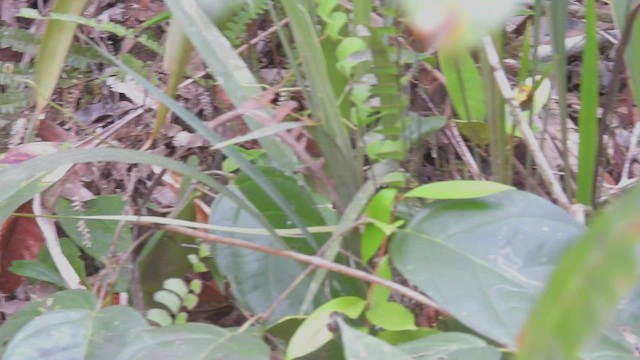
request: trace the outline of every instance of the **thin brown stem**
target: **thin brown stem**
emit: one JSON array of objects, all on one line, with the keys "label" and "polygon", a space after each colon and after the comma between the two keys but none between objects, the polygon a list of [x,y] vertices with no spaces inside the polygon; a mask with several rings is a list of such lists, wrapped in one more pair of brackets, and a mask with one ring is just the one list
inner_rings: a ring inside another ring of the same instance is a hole
[{"label": "thin brown stem", "polygon": [[287,250],[277,249],[260,245],[247,241],[215,235],[200,231],[173,225],[157,225],[158,229],[180,234],[200,239],[206,242],[217,243],[256,251],[268,254],[287,258],[309,264],[321,268],[375,284],[384,286],[405,296],[415,301],[432,307],[441,310],[441,307],[432,300],[420,293],[409,288],[396,283],[362,271],[328,261],[316,256],[307,255]]}]

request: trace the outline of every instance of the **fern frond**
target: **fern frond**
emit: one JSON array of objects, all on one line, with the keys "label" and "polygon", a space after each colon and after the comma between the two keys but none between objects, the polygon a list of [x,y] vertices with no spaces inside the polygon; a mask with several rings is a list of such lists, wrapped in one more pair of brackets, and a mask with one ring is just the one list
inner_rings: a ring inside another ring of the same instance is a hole
[{"label": "fern frond", "polygon": [[238,12],[229,20],[223,25],[223,33],[229,40],[233,46],[237,47],[244,41],[243,37],[246,32],[246,28],[249,23],[268,10],[269,5],[267,0],[253,0],[251,5]]}]

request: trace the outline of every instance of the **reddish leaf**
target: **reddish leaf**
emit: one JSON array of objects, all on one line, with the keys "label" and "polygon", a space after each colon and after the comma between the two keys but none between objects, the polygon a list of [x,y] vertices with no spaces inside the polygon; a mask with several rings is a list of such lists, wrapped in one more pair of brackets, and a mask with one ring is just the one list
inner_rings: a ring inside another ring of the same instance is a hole
[{"label": "reddish leaf", "polygon": [[[11,216],[2,225],[0,229],[0,292],[7,294],[11,293],[22,283],[22,277],[11,273],[8,269],[14,260],[31,260],[36,258],[44,242],[43,235],[34,218],[30,217],[17,217]],[[20,206],[15,213],[24,213],[33,214],[31,201]]]}]

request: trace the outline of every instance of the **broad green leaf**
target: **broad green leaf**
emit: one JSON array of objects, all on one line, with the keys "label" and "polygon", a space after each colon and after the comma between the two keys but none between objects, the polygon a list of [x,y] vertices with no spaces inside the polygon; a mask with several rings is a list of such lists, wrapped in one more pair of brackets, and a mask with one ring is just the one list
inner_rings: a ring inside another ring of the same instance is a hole
[{"label": "broad green leaf", "polygon": [[[280,295],[297,278],[304,268],[302,264],[294,261],[245,249],[221,245],[214,245],[214,254],[217,266],[230,282],[235,297],[242,306],[256,313],[267,310]],[[289,200],[291,208],[298,214],[305,226],[316,226],[325,225],[324,219],[315,202],[308,192],[293,179],[272,168],[262,168],[263,173],[276,188]],[[273,202],[264,189],[243,173],[236,178],[236,186],[229,187],[254,204],[256,210],[260,212],[271,225],[280,228],[295,228],[280,208]],[[311,243],[305,239],[263,235],[249,235],[215,232],[216,234],[229,236],[280,249],[290,249],[312,255],[326,241],[327,234],[314,234],[312,238],[315,242]],[[210,224],[251,228],[261,227],[253,218],[224,196],[218,196],[211,208]],[[306,279],[290,293],[287,299],[274,312],[273,319],[298,313],[310,282]]]},{"label": "broad green leaf", "polygon": [[[258,167],[264,176],[287,198],[291,207],[302,220],[305,227],[326,225],[324,218],[320,212],[315,200],[310,194],[310,190],[299,184],[295,178],[286,175],[272,167]],[[274,202],[266,191],[257,183],[244,173],[240,173],[235,180],[235,184],[242,193],[269,222],[276,229],[296,228],[294,224],[288,219],[284,211]],[[306,239],[294,238],[284,238],[290,248],[296,251],[312,254],[327,240],[328,234],[314,234],[311,243]]]},{"label": "broad green leaf", "polygon": [[400,304],[392,302],[385,302],[376,305],[371,309],[365,312],[365,315],[367,319],[371,324],[383,329],[392,331],[409,330],[413,330],[417,329],[414,316],[409,309]]},{"label": "broad green leaf", "polygon": [[345,323],[341,318],[336,321],[339,325],[345,359],[350,360],[364,359],[371,360],[409,360],[413,358],[396,347],[377,338],[352,328]]},{"label": "broad green leaf", "polygon": [[32,320],[46,313],[57,310],[68,309],[78,309],[91,310],[95,309],[97,302],[94,295],[89,290],[68,290],[55,293],[43,299],[32,301],[12,316],[0,326],[0,356],[6,350],[6,346],[11,339],[28,323]]},{"label": "broad green leaf", "polygon": [[224,359],[263,360],[269,358],[270,350],[268,346],[257,337],[207,324],[189,323],[152,329],[139,333],[134,341],[130,342],[121,352],[114,352],[111,357],[119,360],[140,359]]},{"label": "broad green leaf", "polygon": [[559,256],[583,231],[583,227],[574,221],[564,210],[537,196],[522,191],[506,191],[479,199],[438,201],[428,205],[411,220],[405,229],[397,231],[391,242],[390,253],[394,265],[405,277],[457,319],[474,330],[502,344],[514,347],[517,335],[536,299],[543,289],[546,280]]},{"label": "broad green leaf", "polygon": [[[61,217],[57,220],[66,233],[77,245],[94,258],[102,263],[106,263],[107,259],[110,255],[119,255],[126,251],[131,245],[132,241],[130,228],[124,227],[119,233],[119,239],[114,239],[114,234],[118,233],[116,230],[119,224],[115,221],[95,220],[81,220]],[[111,215],[122,214],[125,204],[121,195],[104,195],[85,202],[82,210],[74,209],[73,203],[69,200],[61,198],[55,205],[55,213],[60,216],[103,215]],[[115,254],[111,254],[112,245],[114,241],[118,242],[115,250]]]},{"label": "broad green leaf", "polygon": [[[295,261],[245,249],[220,245],[213,245],[213,252],[217,266],[229,282],[235,298],[240,306],[255,313],[259,313],[268,309],[279,296],[304,270],[303,265]],[[259,228],[260,224],[246,212],[225,196],[218,196],[211,206],[210,224],[251,228]],[[286,300],[275,310],[273,318],[277,319],[283,316],[296,314],[304,298],[309,281],[304,279],[289,295]],[[261,235],[227,234],[223,232],[214,232],[219,235],[225,235],[278,249],[288,249],[284,240],[276,235]],[[239,195],[240,191],[236,188],[229,187]],[[303,245],[305,240],[297,239]]]},{"label": "broad green leaf", "polygon": [[333,335],[327,327],[331,320],[332,313],[340,313],[350,318],[355,318],[359,316],[366,306],[366,300],[356,297],[339,297],[317,308],[299,327],[292,337],[286,350],[285,359],[292,359],[309,354],[318,349],[328,342],[333,339]]},{"label": "broad green leaf", "polygon": [[[520,336],[520,359],[572,359],[577,358],[579,350],[611,314],[618,302],[629,293],[638,280],[637,248],[640,240],[640,222],[636,210],[640,197],[640,189],[635,189],[616,204],[593,220],[590,230],[564,254],[550,280],[546,291],[534,308],[529,321]],[[630,339],[636,336],[628,325]],[[617,337],[625,337],[623,333],[619,333]],[[637,307],[634,303],[631,308]]]},{"label": "broad green leaf", "polygon": [[485,341],[471,335],[460,333],[449,332],[447,333],[434,334],[423,338],[399,345],[399,349],[412,356],[413,359],[426,360],[438,360],[442,359],[453,360],[498,360],[502,358],[500,351],[496,348],[487,344]]},{"label": "broad green leaf", "polygon": [[443,181],[422,185],[413,189],[403,196],[413,198],[411,197],[430,199],[437,199],[441,200],[450,199],[468,199],[484,197],[507,190],[513,190],[513,187],[496,182],[488,181],[460,180],[454,180],[450,181]]},{"label": "broad green leaf", "polygon": [[3,359],[112,359],[127,343],[138,340],[138,333],[149,326],[139,313],[131,308],[123,306],[112,306],[95,311],[85,309],[59,310],[46,313],[36,318],[23,327],[13,338],[9,344]]}]

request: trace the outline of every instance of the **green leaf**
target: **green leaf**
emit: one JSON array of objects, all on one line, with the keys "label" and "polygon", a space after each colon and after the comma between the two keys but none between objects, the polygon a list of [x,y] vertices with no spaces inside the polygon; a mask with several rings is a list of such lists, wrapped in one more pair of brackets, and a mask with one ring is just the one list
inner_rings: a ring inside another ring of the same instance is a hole
[{"label": "green leaf", "polygon": [[488,345],[485,341],[473,336],[467,334],[450,332],[448,333],[434,334],[423,338],[399,345],[398,348],[414,358],[422,360],[438,360],[442,359],[453,360],[498,360],[502,358],[500,351],[496,348]]},{"label": "green leaf", "polygon": [[[219,269],[228,279],[235,297],[243,307],[257,313],[267,310],[280,295],[299,275],[305,269],[299,262],[240,248],[215,244],[213,252]],[[300,217],[305,226],[317,226],[326,225],[323,216],[319,211],[316,203],[306,190],[293,179],[272,168],[261,168],[264,174],[275,187],[288,199],[292,208]],[[237,186],[230,189],[240,192],[253,203],[257,211],[263,214],[269,223],[276,228],[292,228],[293,225],[281,209],[274,203],[261,186],[244,174],[240,174],[236,180]],[[220,235],[229,236],[280,249],[290,249],[312,255],[326,240],[328,234],[313,234],[314,243],[309,243],[306,239],[281,237],[275,235],[254,235],[232,234],[224,232],[213,232]],[[218,196],[212,205],[211,210],[210,224],[251,228],[261,227],[248,214],[224,196]],[[273,315],[274,320],[286,315],[297,314],[303,301],[310,282],[306,279],[291,292],[286,301],[282,302]]]},{"label": "green leaf", "polygon": [[345,323],[342,319],[337,320],[339,325],[344,351],[345,360],[367,359],[368,360],[409,360],[413,358],[399,349],[383,341],[372,336],[352,328]]},{"label": "green leaf", "polygon": [[[234,105],[239,108],[248,101],[257,98],[261,92],[261,86],[243,59],[238,55],[219,29],[211,22],[204,10],[208,8],[210,15],[218,11],[222,16],[234,7],[238,6],[241,1],[207,1],[185,0],[165,0],[166,5],[172,13],[172,17],[182,25],[182,29],[207,65],[212,75],[219,80],[229,98]],[[273,137],[266,137],[259,140],[261,147],[266,151],[268,158],[281,169],[292,170],[299,168],[299,161],[285,144]],[[250,129],[257,130],[263,126],[250,116],[243,117]],[[269,110],[256,109],[269,117],[273,114]]]},{"label": "green leaf", "polygon": [[506,191],[486,197],[477,199],[438,201],[427,206],[412,219],[405,229],[396,232],[390,244],[390,254],[394,265],[405,277],[457,319],[474,330],[502,344],[514,347],[516,336],[560,255],[583,231],[583,227],[572,219],[565,211],[545,200],[529,193],[518,191]]},{"label": "green leaf", "polygon": [[46,313],[31,321],[20,330],[10,342],[4,355],[4,359],[112,359],[127,343],[138,340],[138,333],[149,326],[139,313],[131,308],[123,306],[112,306],[95,311],[83,309],[65,310],[59,310]]},{"label": "green leaf", "polygon": [[167,290],[160,290],[154,294],[153,299],[157,302],[167,307],[172,314],[177,314],[182,304],[182,301],[179,296],[172,292]]},{"label": "green leaf", "polygon": [[316,309],[299,327],[292,337],[287,348],[285,356],[286,359],[292,359],[306,355],[318,349],[328,342],[333,339],[333,335],[327,327],[331,320],[331,315],[335,312],[343,314],[350,318],[355,318],[359,316],[367,305],[366,301],[357,297],[341,297],[332,300]]},{"label": "green leaf", "polygon": [[41,300],[36,300],[31,302],[21,309],[0,326],[0,355],[5,348],[7,344],[15,335],[21,329],[32,320],[46,313],[57,310],[66,309],[79,309],[92,310],[96,308],[97,302],[94,295],[89,290],[67,290],[55,293]]},{"label": "green leaf", "polygon": [[[370,308],[376,308],[379,304],[386,303],[391,293],[391,289],[377,284],[372,284],[369,290],[368,299],[369,304]],[[377,265],[376,271],[376,275],[384,279],[391,280],[393,277],[393,273],[390,262],[389,256],[386,255],[380,259]]]},{"label": "green leaf", "polygon": [[[59,223],[69,237],[80,247],[98,261],[105,263],[110,255],[119,255],[128,250],[132,243],[130,228],[124,227],[119,233],[118,245],[115,250],[115,254],[111,254],[111,250],[118,223],[113,221],[99,220],[83,220],[67,218],[58,218]],[[122,199],[122,195],[104,195],[85,202],[82,210],[76,210],[72,202],[61,197],[55,205],[55,213],[60,216],[105,215],[111,215],[122,214],[125,204]]]},{"label": "green leaf", "polygon": [[400,304],[392,302],[385,302],[376,305],[364,314],[371,324],[386,330],[394,331],[407,330],[413,330],[417,329],[413,313],[409,310]]},{"label": "green leaf", "polygon": [[[58,272],[58,270],[50,256],[47,248],[43,247],[35,260],[18,260],[13,262],[9,270],[19,275],[31,278],[36,280],[49,282],[61,288],[66,288],[66,284]],[[84,262],[80,259],[81,253],[77,246],[71,240],[63,237],[60,242],[63,253],[70,263],[81,279],[86,279],[85,266]]]},{"label": "green leaf", "polygon": [[381,331],[377,333],[377,337],[392,345],[396,345],[408,342],[439,333],[439,331],[435,329],[429,328],[418,328],[414,330],[388,331]]},{"label": "green leaf", "polygon": [[[365,211],[365,215],[370,218],[386,223],[391,222],[391,215],[395,205],[397,189],[389,188],[381,190],[372,198]],[[375,255],[384,240],[386,236],[382,230],[374,224],[369,223],[365,225],[365,229],[361,237],[360,251],[363,264],[367,264],[371,258]]]},{"label": "green leaf", "polygon": [[188,294],[189,290],[185,281],[179,278],[171,278],[165,280],[163,284],[163,288],[171,291],[177,294],[180,298],[184,299],[187,294]]},{"label": "green leaf", "polygon": [[460,180],[454,180],[452,181],[443,181],[422,185],[408,192],[403,196],[413,198],[411,197],[430,199],[467,199],[478,198],[487,196],[504,191],[514,189],[513,187],[496,182],[488,181]]},{"label": "green leaf", "polygon": [[288,316],[281,319],[275,324],[267,329],[266,332],[271,335],[276,337],[282,340],[289,341],[295,332],[305,320],[308,317],[304,316]]},{"label": "green leaf", "polygon": [[578,123],[580,136],[579,149],[576,199],[579,203],[592,207],[594,200],[594,188],[598,174],[598,150],[600,142],[600,129],[600,120],[598,114],[598,109],[600,93],[599,86],[599,77],[598,73],[600,57],[599,47],[596,0],[585,0],[587,20],[585,46],[583,53],[582,70],[580,85],[581,104]]},{"label": "green leaf", "polygon": [[152,329],[139,333],[134,341],[129,343],[121,352],[114,352],[117,360],[140,359],[226,359],[261,360],[268,359],[270,355],[270,348],[258,338],[250,335],[220,328],[212,325],[195,323],[189,323]]},{"label": "green leaf", "polygon": [[[196,244],[196,240],[191,237],[179,234],[157,231],[145,245],[143,250],[136,261],[137,265],[145,303],[146,307],[153,307],[158,305],[153,300],[153,294],[162,288],[162,284],[165,279],[176,277],[181,277],[192,270],[192,265],[188,260],[188,256],[193,255],[198,261],[198,257],[195,254],[196,250],[190,246]],[[175,218],[185,220],[195,220],[195,207],[192,205],[187,205]]]},{"label": "green leaf", "polygon": [[467,120],[484,121],[486,116],[486,110],[483,81],[480,73],[471,55],[468,51],[461,51],[458,53],[443,52],[439,54],[439,61],[441,69],[446,78],[446,84],[449,95],[456,111],[460,119]]},{"label": "green leaf", "polygon": [[[520,359],[551,359],[555,358],[570,359],[577,358],[579,349],[609,316],[622,297],[627,295],[638,279],[637,247],[640,240],[640,221],[637,214],[637,205],[640,200],[640,188],[636,188],[618,203],[600,214],[593,221],[590,230],[564,254],[550,280],[546,291],[534,308],[529,320],[520,336]],[[625,336],[618,328],[618,337]],[[637,311],[637,304],[629,304]],[[630,333],[630,338],[637,335]]]},{"label": "green leaf", "polygon": [[[64,65],[64,61],[68,53],[72,43],[75,31],[78,25],[77,23],[58,20],[49,20],[36,61],[36,72],[35,79],[38,94],[36,107],[38,112],[42,110],[48,103],[51,95],[57,83]],[[57,0],[51,12],[78,16],[82,15],[88,3],[88,0]]]},{"label": "green leaf", "polygon": [[170,313],[163,309],[159,309],[155,308],[147,311],[146,318],[151,321],[156,323],[161,326],[168,326],[173,323],[173,319]]}]

